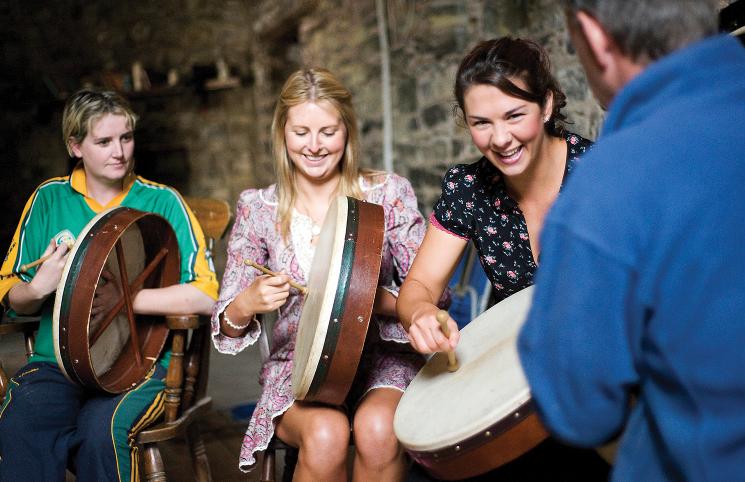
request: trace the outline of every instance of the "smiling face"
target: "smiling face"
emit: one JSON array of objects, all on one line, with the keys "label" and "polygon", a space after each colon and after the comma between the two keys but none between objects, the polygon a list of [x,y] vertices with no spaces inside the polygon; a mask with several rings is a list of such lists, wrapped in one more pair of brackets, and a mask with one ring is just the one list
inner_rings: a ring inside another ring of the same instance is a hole
[{"label": "smiling face", "polygon": [[[517,176],[525,172],[538,157],[548,136],[545,131],[544,124],[552,110],[552,103],[550,98],[542,109],[539,104],[508,95],[496,87],[484,84],[477,84],[468,88],[464,96],[465,119],[474,143],[479,150],[493,165],[507,177]],[[510,79],[520,88],[527,90],[523,81],[519,79]]]},{"label": "smiling face", "polygon": [[337,110],[327,101],[307,101],[289,108],[284,129],[285,141],[288,155],[297,170],[298,175],[313,182],[322,182],[340,175],[339,164],[344,155],[347,137],[346,128]]},{"label": "smiling face", "polygon": [[86,178],[90,191],[91,186],[112,187],[121,187],[123,180],[133,167],[134,138],[133,131],[128,120],[124,115],[112,114],[105,114],[98,119],[91,122],[90,130],[82,142],[78,143],[71,140],[70,145],[73,155],[82,159],[86,173]]}]

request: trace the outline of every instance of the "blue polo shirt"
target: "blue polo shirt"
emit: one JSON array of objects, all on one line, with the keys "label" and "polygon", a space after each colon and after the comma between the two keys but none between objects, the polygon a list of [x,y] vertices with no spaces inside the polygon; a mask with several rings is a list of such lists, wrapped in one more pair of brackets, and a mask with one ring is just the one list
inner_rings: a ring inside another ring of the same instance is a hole
[{"label": "blue polo shirt", "polygon": [[542,238],[542,264],[538,270],[533,308],[519,338],[519,353],[540,414],[552,433],[569,442],[585,446],[598,445],[625,428],[612,476],[617,481],[728,481],[745,480],[745,157],[745,51],[735,38],[719,36],[700,41],[653,63],[627,85],[612,102],[601,137],[576,170],[546,220]]}]

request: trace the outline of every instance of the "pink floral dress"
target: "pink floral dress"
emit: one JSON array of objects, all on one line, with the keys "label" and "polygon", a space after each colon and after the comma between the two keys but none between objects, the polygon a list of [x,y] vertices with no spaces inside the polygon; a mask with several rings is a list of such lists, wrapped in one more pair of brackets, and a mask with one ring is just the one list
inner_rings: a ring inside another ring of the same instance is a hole
[{"label": "pink floral dress", "polygon": [[[278,230],[276,184],[263,189],[248,189],[241,194],[236,209],[236,219],[229,242],[227,263],[219,298],[212,317],[212,340],[221,353],[235,354],[255,343],[260,334],[261,324],[253,322],[244,338],[230,338],[220,333],[218,317],[231,301],[259,275],[257,270],[244,265],[244,259],[249,258],[275,271],[283,271],[304,285],[309,275],[297,255],[298,251],[307,250],[307,236],[292,232],[284,242]],[[281,307],[272,331],[270,355],[263,365],[259,381],[263,390],[246,432],[240,453],[239,468],[244,471],[252,470],[256,464],[255,452],[265,450],[273,435],[275,419],[286,411],[294,402],[291,384],[292,363],[297,330],[304,298],[291,288],[289,300]],[[409,182],[400,176],[391,173],[373,178],[359,178],[366,201],[384,206],[385,238],[379,285],[395,295],[408,272],[425,231],[425,223],[418,209],[415,195]],[[382,387],[404,390],[424,363],[424,358],[411,349],[403,329],[396,319],[378,316],[374,318],[379,328],[379,337],[366,351],[351,391],[353,399],[358,400],[369,390]]]}]

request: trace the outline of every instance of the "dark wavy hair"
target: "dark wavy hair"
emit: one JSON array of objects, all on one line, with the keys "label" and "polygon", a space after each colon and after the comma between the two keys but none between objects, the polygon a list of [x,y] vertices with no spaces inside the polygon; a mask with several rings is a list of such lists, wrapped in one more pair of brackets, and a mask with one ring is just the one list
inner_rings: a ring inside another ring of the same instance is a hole
[{"label": "dark wavy hair", "polygon": [[[560,88],[558,83],[551,73],[551,65],[548,55],[542,47],[532,40],[508,37],[503,37],[480,42],[463,59],[457,72],[454,93],[461,114],[465,117],[464,95],[472,85],[492,85],[506,94],[538,104],[544,108],[550,92],[553,97],[553,108],[549,120],[544,124],[546,132],[557,137],[563,134],[567,118],[560,110],[566,106],[566,96]],[[527,91],[514,84],[512,79],[521,79],[527,87]]]}]

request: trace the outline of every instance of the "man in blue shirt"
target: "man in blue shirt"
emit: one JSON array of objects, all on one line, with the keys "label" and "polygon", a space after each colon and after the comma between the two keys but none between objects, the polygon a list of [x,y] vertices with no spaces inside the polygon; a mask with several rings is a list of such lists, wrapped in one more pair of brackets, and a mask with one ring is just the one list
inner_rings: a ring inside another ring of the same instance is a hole
[{"label": "man in blue shirt", "polygon": [[565,0],[571,37],[597,99],[609,109],[601,137],[579,166],[545,222],[542,239],[542,255],[533,307],[519,338],[520,357],[543,421],[556,436],[576,445],[596,446],[623,431],[613,473],[613,480],[745,480],[745,192],[745,163],[743,159],[745,108],[745,50],[733,37],[717,36],[717,2],[709,0]]}]

